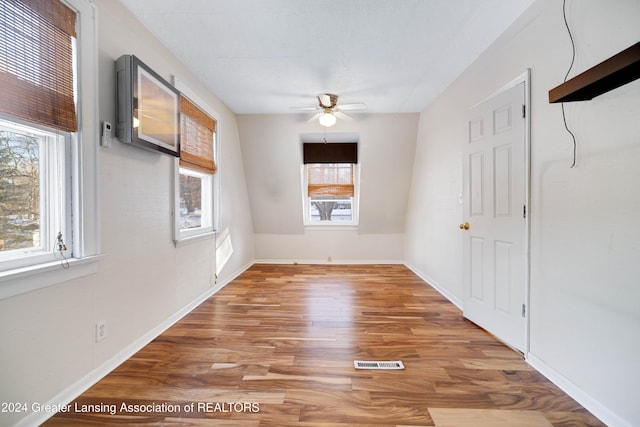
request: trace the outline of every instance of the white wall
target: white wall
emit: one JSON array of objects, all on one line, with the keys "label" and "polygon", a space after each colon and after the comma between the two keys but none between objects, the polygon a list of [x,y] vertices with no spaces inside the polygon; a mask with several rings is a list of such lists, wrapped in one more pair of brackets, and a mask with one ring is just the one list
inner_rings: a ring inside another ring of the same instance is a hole
[{"label": "white wall", "polygon": [[335,126],[328,129],[328,133],[359,133],[360,197],[360,216],[357,230],[314,231],[304,227],[301,177],[302,155],[301,134],[323,133],[323,128],[316,121],[308,123],[309,115],[300,114],[284,115],[239,115],[238,119],[254,227],[257,260],[324,262],[330,257],[334,261],[402,261],[406,210],[419,114],[354,114],[352,121],[339,121]]},{"label": "white wall", "polygon": [[[640,229],[635,225],[640,213],[640,167],[640,79],[590,101],[565,104],[568,122],[578,139],[578,165],[572,170],[572,143],[563,126],[560,105],[548,104],[548,90],[561,83],[571,61],[571,45],[562,19],[562,1],[539,0],[432,105],[421,114],[406,232],[406,260],[418,273],[430,278],[454,299],[462,300],[461,237],[456,227],[463,217],[456,195],[462,190],[461,169],[462,113],[530,67],[532,76],[531,185],[531,249],[530,362],[565,388],[609,425],[629,426],[640,425],[640,408],[637,404],[637,388],[640,378],[637,362],[640,351],[640,287],[637,282],[640,275]],[[568,19],[577,44],[577,56],[572,77],[640,40],[640,3],[636,0],[618,0],[607,2],[596,0],[568,1]]]},{"label": "white wall", "polygon": [[[220,132],[218,138],[220,145],[221,212],[220,225],[230,229],[234,253],[216,281],[214,260],[216,243],[210,239],[175,248],[172,241],[173,159],[168,156],[145,151],[114,141],[111,149],[100,148],[98,192],[100,203],[101,251],[105,256],[99,263],[97,274],[6,299],[0,301],[0,402],[48,402],[60,393],[73,397],[72,392],[91,376],[99,373],[148,340],[169,320],[200,297],[227,282],[253,262],[253,232],[235,115],[210,92],[205,89],[169,52],[116,1],[96,0],[99,19],[99,91],[99,118],[115,124],[115,91],[114,60],[123,54],[135,54],[168,81],[174,74],[219,113]],[[98,320],[107,320],[107,339],[95,344],[95,325]],[[4,414],[0,415],[0,425],[12,425],[25,414]]]}]

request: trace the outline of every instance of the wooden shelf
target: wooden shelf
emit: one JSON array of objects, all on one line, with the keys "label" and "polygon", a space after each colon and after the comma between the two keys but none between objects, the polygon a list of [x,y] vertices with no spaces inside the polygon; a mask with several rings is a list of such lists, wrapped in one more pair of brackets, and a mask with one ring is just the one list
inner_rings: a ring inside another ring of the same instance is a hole
[{"label": "wooden shelf", "polygon": [[595,97],[640,78],[640,41],[632,46],[591,68],[549,91],[549,102],[553,103],[590,100]]}]

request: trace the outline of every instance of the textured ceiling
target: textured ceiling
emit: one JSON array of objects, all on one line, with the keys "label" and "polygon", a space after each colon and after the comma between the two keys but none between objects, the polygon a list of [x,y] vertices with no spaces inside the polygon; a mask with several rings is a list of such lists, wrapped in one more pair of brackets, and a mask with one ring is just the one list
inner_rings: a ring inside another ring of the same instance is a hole
[{"label": "textured ceiling", "polygon": [[340,95],[340,103],[365,102],[368,112],[383,113],[420,112],[451,83],[531,4],[534,0],[120,0],[145,26],[208,86],[236,114],[269,113],[292,113],[291,107],[316,106],[315,94],[330,92]]}]

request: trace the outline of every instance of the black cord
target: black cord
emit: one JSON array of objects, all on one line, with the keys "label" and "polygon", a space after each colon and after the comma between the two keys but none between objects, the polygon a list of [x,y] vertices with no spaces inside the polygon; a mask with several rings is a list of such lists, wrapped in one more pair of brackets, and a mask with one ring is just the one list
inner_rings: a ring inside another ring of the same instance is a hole
[{"label": "black cord", "polygon": [[[571,41],[572,49],[572,57],[570,66],[564,78],[564,82],[566,82],[570,72],[573,67],[575,60],[576,55],[576,51],[575,42],[569,26],[567,21],[566,8],[566,0],[563,0],[563,15],[564,21],[569,37]],[[576,165],[577,149],[577,145],[576,138],[573,132],[569,129],[566,118],[564,103],[561,103],[562,114],[563,118],[564,126],[567,132],[571,135],[573,142],[573,160],[572,164],[569,168],[574,168]]]},{"label": "black cord", "polygon": [[566,28],[571,41],[572,49],[572,57],[570,66],[565,76],[564,81],[565,83],[573,66],[575,61],[576,52],[575,45],[575,44],[570,28],[568,24],[566,12],[566,0],[563,0],[563,15],[565,26]]}]

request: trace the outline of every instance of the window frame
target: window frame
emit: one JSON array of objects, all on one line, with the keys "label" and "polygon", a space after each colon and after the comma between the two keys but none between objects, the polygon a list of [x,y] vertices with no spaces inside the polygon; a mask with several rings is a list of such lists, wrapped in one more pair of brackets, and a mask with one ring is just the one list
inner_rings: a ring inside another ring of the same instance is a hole
[{"label": "window frame", "polygon": [[[40,246],[18,249],[0,252],[0,271],[4,271],[69,258],[73,252],[71,240],[67,246],[67,239],[71,234],[71,218],[68,214],[71,204],[71,190],[70,186],[71,178],[69,166],[71,147],[71,135],[67,132],[62,133],[33,124],[23,124],[23,121],[0,115],[0,129],[8,131],[32,135],[38,137],[39,189],[40,221],[39,226]],[[56,250],[56,234],[61,233],[62,243],[66,249]]]},{"label": "window frame", "polygon": [[210,216],[209,221],[210,226],[180,230],[180,185],[179,180],[181,171],[186,171],[187,174],[194,176],[203,176],[208,174],[183,166],[179,165],[179,158],[175,158],[174,163],[174,207],[173,211],[174,223],[174,243],[175,247],[205,239],[213,238],[217,234],[220,208],[220,174],[221,166],[219,162],[219,137],[222,126],[218,112],[202,99],[186,84],[174,75],[172,78],[174,86],[195,105],[210,116],[216,121],[216,127],[213,137],[213,152],[216,168],[216,172],[210,175],[210,194],[208,195],[211,202]]},{"label": "window frame", "polygon": [[315,163],[301,164],[302,197],[303,207],[303,223],[306,228],[314,228],[325,229],[330,228],[349,229],[354,229],[358,227],[359,223],[359,205],[360,167],[359,163],[351,163],[353,166],[354,194],[351,198],[351,207],[352,219],[349,221],[340,220],[336,221],[316,220],[311,220],[311,202],[313,198],[308,196],[308,167]]},{"label": "window frame", "polygon": [[[68,134],[67,170],[70,175],[66,217],[68,226],[65,242],[70,251],[68,259],[36,260],[31,264],[0,271],[0,300],[27,292],[97,273],[97,262],[99,258],[99,216],[98,182],[99,158],[98,143],[99,139],[98,112],[99,103],[98,61],[97,8],[92,2],[85,0],[60,0],[76,13],[76,34],[74,64],[76,84],[76,110],[78,117],[78,131]],[[36,128],[35,124],[22,122],[28,126]],[[20,123],[17,119],[10,118],[11,122]]]},{"label": "window frame", "polygon": [[[213,175],[178,165],[177,184],[177,192],[176,196],[178,200],[177,209],[175,210],[178,223],[176,226],[178,235],[177,240],[183,240],[196,236],[210,234],[214,232],[213,223]],[[181,216],[180,212],[181,208],[180,203],[181,199],[180,182],[180,175],[184,175],[200,179],[201,181],[201,223],[200,227],[186,228],[181,228]]]}]

